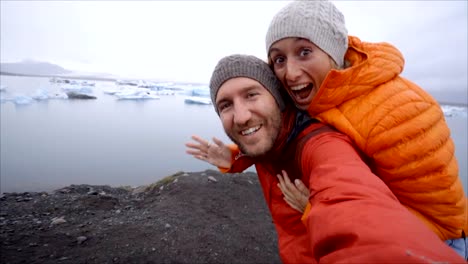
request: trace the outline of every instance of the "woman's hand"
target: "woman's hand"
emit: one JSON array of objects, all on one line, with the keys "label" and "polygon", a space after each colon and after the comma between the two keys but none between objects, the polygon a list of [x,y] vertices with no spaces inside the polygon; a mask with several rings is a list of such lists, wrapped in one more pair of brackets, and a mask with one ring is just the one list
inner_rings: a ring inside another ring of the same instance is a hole
[{"label": "woman's hand", "polygon": [[310,190],[305,186],[300,179],[296,179],[293,184],[290,180],[286,172],[282,169],[282,175],[278,174],[277,176],[279,181],[278,186],[281,190],[284,196],[285,201],[293,208],[302,213],[303,213],[309,201]]},{"label": "woman's hand", "polygon": [[217,167],[224,168],[231,168],[232,155],[231,150],[220,140],[214,137],[213,138],[213,143],[194,135],[190,138],[196,142],[189,142],[185,144],[187,148],[186,153],[198,159],[209,163]]}]

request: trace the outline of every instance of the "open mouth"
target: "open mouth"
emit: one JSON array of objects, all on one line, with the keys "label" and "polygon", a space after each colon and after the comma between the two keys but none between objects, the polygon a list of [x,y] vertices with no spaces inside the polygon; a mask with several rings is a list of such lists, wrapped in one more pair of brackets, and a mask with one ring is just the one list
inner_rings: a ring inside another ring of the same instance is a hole
[{"label": "open mouth", "polygon": [[294,97],[300,101],[301,100],[307,99],[307,98],[313,90],[314,86],[311,82],[310,84],[304,84],[292,87],[290,87],[291,90]]},{"label": "open mouth", "polygon": [[242,130],[241,133],[244,137],[245,136],[251,135],[258,131],[261,127],[261,125],[257,125],[259,126],[252,127],[245,130]]}]

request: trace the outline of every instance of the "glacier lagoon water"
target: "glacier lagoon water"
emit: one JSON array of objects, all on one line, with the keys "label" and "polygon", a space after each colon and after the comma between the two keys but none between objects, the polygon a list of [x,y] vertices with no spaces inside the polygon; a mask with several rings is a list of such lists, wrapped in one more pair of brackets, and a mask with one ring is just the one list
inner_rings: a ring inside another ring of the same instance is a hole
[{"label": "glacier lagoon water", "polygon": [[[163,96],[158,100],[135,101],[129,100],[119,101],[113,95],[103,94],[104,90],[114,88],[114,84],[110,82],[97,82],[94,90],[95,100],[70,100],[52,99],[18,106],[12,102],[5,102],[0,105],[1,119],[1,192],[40,191],[48,191],[70,184],[105,184],[114,186],[127,185],[135,186],[148,184],[179,171],[199,171],[215,167],[197,160],[186,154],[184,144],[194,134],[207,136],[212,135],[227,141],[218,118],[211,105],[189,105],[184,103],[185,95],[173,95]],[[57,84],[51,84],[47,78],[1,76],[1,84],[8,86],[3,93],[4,98],[20,95],[34,94],[37,89],[49,90],[50,94],[60,90]]]},{"label": "glacier lagoon water", "polygon": [[[196,134],[204,137],[215,136],[226,142],[228,141],[212,105],[196,105],[184,104],[184,94],[163,96],[158,100],[134,101],[120,101],[103,90],[116,88],[113,82],[96,82],[93,94],[98,98],[94,100],[69,100],[53,99],[28,103],[23,105],[6,102],[0,104],[0,136],[1,140],[0,173],[0,192],[49,191],[71,184],[99,184],[115,186],[127,185],[136,186],[151,183],[179,171],[199,171],[215,167],[197,160],[186,154],[184,143],[189,141],[191,135]],[[1,95],[3,99],[17,95],[34,95],[38,89],[47,90],[51,94],[60,90],[60,85],[50,83],[48,78],[6,76],[0,75],[0,83],[7,88]],[[446,118],[455,141],[461,176],[467,193],[467,121],[466,108],[459,114],[460,109],[450,109],[450,116]],[[253,166],[249,170],[254,171]]]}]

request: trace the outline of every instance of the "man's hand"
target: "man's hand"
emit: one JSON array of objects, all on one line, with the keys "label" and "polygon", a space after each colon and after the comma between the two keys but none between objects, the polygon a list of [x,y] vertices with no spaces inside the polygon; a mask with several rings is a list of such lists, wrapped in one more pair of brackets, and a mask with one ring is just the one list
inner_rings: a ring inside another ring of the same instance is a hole
[{"label": "man's hand", "polygon": [[189,142],[185,144],[187,148],[186,153],[198,159],[209,163],[217,167],[224,168],[231,168],[232,154],[229,148],[220,140],[214,137],[213,138],[213,143],[197,136],[194,135],[191,137],[194,142]]}]

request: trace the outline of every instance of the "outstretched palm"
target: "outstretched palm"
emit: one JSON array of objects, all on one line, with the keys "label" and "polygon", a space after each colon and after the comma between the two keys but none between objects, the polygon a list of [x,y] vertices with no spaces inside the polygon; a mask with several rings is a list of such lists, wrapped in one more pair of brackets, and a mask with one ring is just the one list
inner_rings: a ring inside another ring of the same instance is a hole
[{"label": "outstretched palm", "polygon": [[191,137],[194,142],[189,142],[185,144],[187,148],[186,153],[191,155],[195,158],[209,163],[217,167],[226,168],[231,168],[232,155],[231,150],[220,140],[214,137],[213,138],[213,143],[198,136],[195,135]]}]

